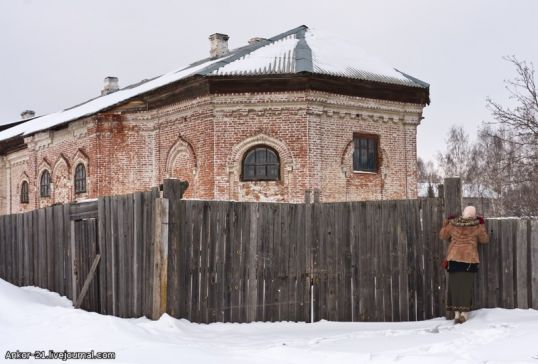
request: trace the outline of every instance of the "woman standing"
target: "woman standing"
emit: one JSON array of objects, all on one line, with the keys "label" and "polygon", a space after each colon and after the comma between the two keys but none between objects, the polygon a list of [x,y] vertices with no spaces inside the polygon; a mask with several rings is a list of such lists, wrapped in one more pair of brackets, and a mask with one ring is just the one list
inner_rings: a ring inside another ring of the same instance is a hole
[{"label": "woman standing", "polygon": [[450,240],[447,253],[447,269],[449,273],[447,305],[447,311],[455,311],[455,323],[464,323],[468,318],[468,313],[471,308],[473,292],[473,281],[479,265],[479,259],[477,246],[478,242],[483,243],[487,243],[489,239],[482,217],[476,217],[476,209],[472,206],[467,206],[464,210],[462,216],[452,219],[445,219],[443,223],[443,227],[440,232],[440,238],[444,240]]}]

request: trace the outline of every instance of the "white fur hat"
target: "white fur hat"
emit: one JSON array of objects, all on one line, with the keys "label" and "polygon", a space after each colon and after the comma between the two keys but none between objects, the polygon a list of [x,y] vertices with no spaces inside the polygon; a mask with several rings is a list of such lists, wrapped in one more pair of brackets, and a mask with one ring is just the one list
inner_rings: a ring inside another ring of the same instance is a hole
[{"label": "white fur hat", "polygon": [[463,216],[465,218],[475,218],[476,216],[476,208],[473,206],[468,206],[464,209],[462,217]]}]

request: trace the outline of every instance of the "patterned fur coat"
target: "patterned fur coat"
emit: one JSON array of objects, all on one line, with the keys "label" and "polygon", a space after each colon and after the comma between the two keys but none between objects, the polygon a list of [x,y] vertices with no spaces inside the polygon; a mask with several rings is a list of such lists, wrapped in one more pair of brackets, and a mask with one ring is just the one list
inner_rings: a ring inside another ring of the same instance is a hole
[{"label": "patterned fur coat", "polygon": [[456,261],[468,263],[479,263],[478,249],[477,248],[478,243],[486,243],[490,240],[485,227],[484,221],[481,217],[475,218],[467,218],[459,217],[451,220],[446,219],[441,230],[439,235],[442,240],[450,240],[447,256],[447,261]]}]

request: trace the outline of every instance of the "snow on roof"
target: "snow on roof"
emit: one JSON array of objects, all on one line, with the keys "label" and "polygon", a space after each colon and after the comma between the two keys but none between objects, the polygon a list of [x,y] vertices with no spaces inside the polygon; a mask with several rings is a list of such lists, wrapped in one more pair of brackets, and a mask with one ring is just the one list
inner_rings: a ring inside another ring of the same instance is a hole
[{"label": "snow on roof", "polygon": [[262,41],[264,45],[253,52],[248,51],[238,59],[212,71],[209,75],[246,75],[269,74],[277,74],[296,73],[294,54],[294,50],[299,40],[297,39],[295,34],[291,34],[279,39]]},{"label": "snow on roof", "polygon": [[[312,30],[304,25],[271,38],[260,40],[252,44],[232,50],[226,56],[215,59],[208,58],[150,80],[126,87],[113,93],[95,98],[76,106],[54,113],[37,117],[9,128],[0,132],[0,141],[15,137],[28,135],[93,114],[119,104],[139,95],[194,75],[212,76],[233,75],[282,74],[305,72],[317,73],[422,88],[429,88],[428,84],[386,65],[382,62],[366,55],[364,51],[334,35]],[[0,124],[7,125],[14,122]]]},{"label": "snow on roof", "polygon": [[21,135],[28,135],[38,131],[44,130],[63,123],[93,114],[127,100],[133,97],[179,80],[194,74],[199,70],[218,60],[213,60],[193,67],[189,66],[181,69],[161,76],[132,88],[127,87],[116,92],[96,98],[75,107],[35,118],[11,128],[0,132],[0,140],[4,140]]},{"label": "snow on roof", "polygon": [[395,84],[399,84],[416,87],[428,87],[428,85],[423,83],[418,83],[414,80],[407,77],[402,73],[380,60],[368,55],[361,49],[335,35],[323,32],[316,31],[315,33],[311,32],[306,32],[306,40],[312,50],[314,72],[319,73],[381,82]]}]

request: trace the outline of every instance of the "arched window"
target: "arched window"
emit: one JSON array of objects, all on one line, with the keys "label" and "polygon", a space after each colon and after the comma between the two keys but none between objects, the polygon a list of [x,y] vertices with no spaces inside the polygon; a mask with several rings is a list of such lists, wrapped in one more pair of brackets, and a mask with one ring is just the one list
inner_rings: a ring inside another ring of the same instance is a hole
[{"label": "arched window", "polygon": [[75,193],[82,193],[86,192],[86,169],[84,165],[85,164],[80,163],[76,166],[75,173]]},{"label": "arched window", "polygon": [[29,203],[29,186],[27,181],[23,181],[21,187],[20,203]]},{"label": "arched window", "polygon": [[280,174],[280,162],[278,154],[275,150],[267,146],[256,146],[248,151],[244,157],[243,162],[242,181],[275,181],[279,180]]},{"label": "arched window", "polygon": [[50,186],[51,180],[50,173],[47,169],[42,173],[40,181],[40,196],[43,197],[50,197]]}]

